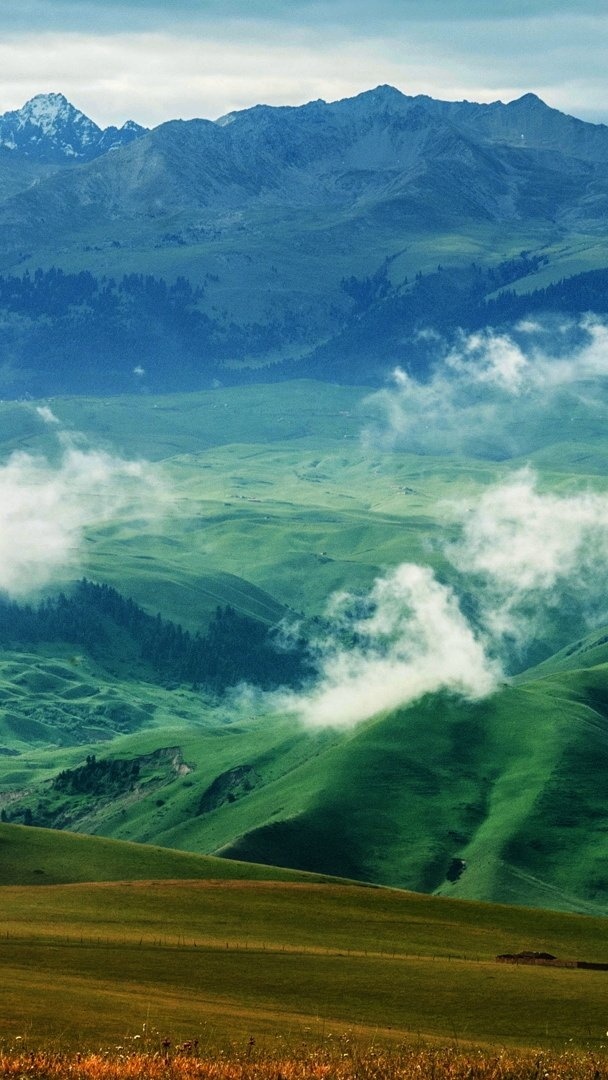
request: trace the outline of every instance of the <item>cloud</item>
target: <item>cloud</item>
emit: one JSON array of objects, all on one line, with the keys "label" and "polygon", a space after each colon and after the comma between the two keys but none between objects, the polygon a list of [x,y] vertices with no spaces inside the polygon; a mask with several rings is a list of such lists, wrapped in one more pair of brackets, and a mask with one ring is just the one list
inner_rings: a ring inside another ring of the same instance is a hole
[{"label": "cloud", "polygon": [[284,0],[204,0],[173,0],[170,6],[163,0],[62,0],[32,0],[3,0],[3,22],[7,28],[47,27],[103,29],[115,29],[117,24],[127,28],[163,27],[184,25],[201,29],[220,23],[233,23],[251,20],[274,27],[293,24],[320,27],[339,25],[364,34],[379,26],[454,22],[468,24],[482,20],[494,25],[517,20],[523,30],[529,20],[598,16],[597,0],[578,0],[575,13],[570,0],[496,0],[491,9],[481,0],[428,0],[422,8],[418,0],[379,0],[372,6],[365,0],[299,0],[298,5],[286,5]]},{"label": "cloud", "polygon": [[365,443],[429,454],[461,453],[499,460],[525,455],[552,443],[568,440],[570,424],[581,442],[603,417],[608,419],[608,325],[596,317],[588,316],[577,323],[564,319],[541,322],[523,321],[508,334],[498,334],[490,329],[461,338],[457,346],[445,351],[428,380],[419,382],[400,369],[394,370],[391,385],[368,398],[367,405],[377,418],[364,433]]},{"label": "cloud", "polygon": [[[608,494],[592,490],[549,490],[530,466],[516,468],[501,481],[441,506],[441,518],[449,525],[441,549],[452,586],[438,580],[430,568],[404,563],[376,580],[368,595],[336,594],[326,608],[331,632],[318,646],[318,681],[305,693],[280,697],[275,706],[295,712],[306,725],[348,728],[384,710],[406,706],[426,694],[445,690],[473,700],[491,693],[504,678],[558,650],[590,627],[608,622],[608,591],[603,583],[608,562]],[[525,445],[541,446],[569,438],[569,417],[576,415],[576,433],[581,441],[587,432],[603,432],[608,416],[608,326],[591,315],[578,323],[563,320],[522,322],[510,335],[487,331],[464,337],[444,358],[427,382],[417,382],[401,370],[394,373],[393,386],[368,399],[380,419],[365,441],[401,447],[424,454],[476,449],[486,458],[520,452]]]},{"label": "cloud", "polygon": [[608,616],[608,593],[603,584],[608,557],[608,495],[591,491],[561,494],[539,491],[539,479],[532,469],[526,468],[484,491],[472,508],[457,507],[455,516],[460,517],[461,533],[459,540],[448,548],[449,558],[465,579],[465,586],[477,594],[483,631],[499,645],[508,637],[521,648],[533,637],[542,636],[546,629],[548,612],[554,611],[558,622],[578,620],[580,624],[604,622]]},{"label": "cloud", "polygon": [[3,40],[0,46],[0,110],[20,107],[29,96],[47,90],[61,90],[100,124],[121,123],[129,117],[151,126],[173,118],[214,117],[256,104],[300,104],[313,99],[335,100],[389,82],[411,95],[422,93],[449,100],[510,101],[532,90],[556,108],[590,119],[608,119],[605,55],[608,44],[608,24],[594,3],[568,4],[521,4],[518,11],[507,0],[494,6],[438,0],[423,7],[413,0],[388,0],[372,5],[341,0],[322,5],[316,0],[296,5],[272,2],[182,0],[175,4],[55,0],[3,5]]},{"label": "cloud", "polygon": [[[162,491],[158,475],[148,463],[124,460],[103,451],[82,449],[65,443],[56,464],[46,458],[22,452],[14,453],[0,469],[0,589],[15,598],[23,598],[79,572],[86,531],[123,514],[142,517],[149,521],[154,516]],[[42,416],[44,422],[55,422],[46,416]]]},{"label": "cloud", "polygon": [[49,406],[36,406],[35,410],[38,416],[47,424],[59,424],[60,422]]},{"label": "cloud", "polygon": [[429,568],[405,563],[378,580],[364,602],[368,613],[348,619],[349,604],[355,612],[362,599],[342,594],[338,599],[342,625],[349,624],[356,643],[345,645],[326,640],[321,649],[317,684],[310,692],[300,695],[279,695],[275,700],[275,708],[297,714],[308,727],[348,728],[382,711],[407,705],[429,693],[446,690],[474,699],[486,696],[496,688],[501,677],[499,665],[487,656],[482,643],[462,613],[455,595],[450,588],[438,582]]},{"label": "cloud", "polygon": [[100,125],[119,124],[130,118],[149,127],[176,118],[214,118],[260,103],[295,106],[321,97],[330,100],[351,96],[381,82],[399,81],[404,75],[400,64],[385,56],[381,45],[352,41],[339,46],[294,32],[284,40],[259,35],[259,28],[240,28],[228,34],[212,29],[202,36],[155,32],[95,36],[82,33],[21,35],[0,41],[0,111],[20,108],[27,99],[39,92],[61,91],[79,108]]},{"label": "cloud", "polygon": [[[608,591],[603,584],[608,557],[608,494],[589,491],[568,494],[540,491],[540,481],[532,469],[522,469],[482,492],[475,501],[451,503],[452,523],[459,526],[459,540],[444,544],[444,553],[459,574],[451,587],[438,580],[431,568],[405,563],[377,579],[367,595],[340,593],[331,598],[326,611],[332,632],[316,643],[317,673],[314,684],[301,693],[272,695],[269,702],[276,711],[295,713],[307,727],[349,728],[384,711],[408,706],[425,695],[444,690],[472,701],[492,694],[507,678],[509,672],[535,662],[592,626],[608,621]],[[553,635],[557,643],[547,647]]]}]

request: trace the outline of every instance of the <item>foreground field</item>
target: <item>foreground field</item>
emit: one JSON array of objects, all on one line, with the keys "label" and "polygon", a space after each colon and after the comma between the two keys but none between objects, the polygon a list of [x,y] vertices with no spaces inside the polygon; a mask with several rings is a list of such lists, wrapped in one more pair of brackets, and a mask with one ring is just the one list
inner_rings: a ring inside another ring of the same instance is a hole
[{"label": "foreground field", "polygon": [[278,1080],[330,1080],[414,1080],[538,1080],[604,1080],[608,1075],[608,1061],[602,1053],[570,1052],[562,1054],[464,1051],[456,1047],[436,1049],[402,1049],[390,1052],[369,1049],[360,1052],[347,1037],[334,1046],[314,1051],[302,1051],[291,1056],[256,1051],[254,1040],[248,1041],[246,1049],[213,1058],[198,1057],[198,1048],[190,1043],[173,1051],[169,1045],[157,1053],[69,1055],[58,1053],[0,1054],[0,1077],[10,1079],[25,1075],[53,1080],[172,1080]]},{"label": "foreground field", "polygon": [[[154,879],[163,852],[99,839],[55,834],[56,851],[43,830],[3,827],[0,842],[15,882],[0,888],[0,1026],[14,1049],[26,1046],[34,1052],[53,1046],[83,1053],[100,1049],[161,1050],[163,1042],[198,1044],[202,1052],[216,1054],[232,1046],[272,1047],[280,1051],[349,1039],[361,1046],[467,1045],[603,1051],[608,1011],[607,971],[497,963],[497,955],[528,950],[550,952],[561,960],[608,963],[605,919],[432,897],[395,890],[317,881],[289,872],[258,868],[173,853],[165,865],[177,875],[199,874],[199,880]],[[89,865],[96,882],[77,880],[83,866]],[[20,847],[21,865],[10,856]],[[148,868],[149,879],[134,880]]]}]

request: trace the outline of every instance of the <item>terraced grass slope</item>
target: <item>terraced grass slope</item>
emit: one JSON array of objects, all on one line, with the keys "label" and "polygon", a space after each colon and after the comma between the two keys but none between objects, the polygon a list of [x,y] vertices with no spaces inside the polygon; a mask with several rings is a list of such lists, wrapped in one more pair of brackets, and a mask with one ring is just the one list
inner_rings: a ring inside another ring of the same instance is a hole
[{"label": "terraced grass slope", "polygon": [[[162,1041],[198,1040],[203,1052],[246,1043],[292,1046],[345,1035],[366,1045],[425,1040],[558,1048],[575,1045],[598,1050],[604,1036],[608,988],[606,972],[499,964],[495,958],[503,952],[547,951],[564,961],[608,962],[604,920],[329,883],[253,879],[259,869],[174,854],[140,849],[90,838],[57,836],[12,827],[1,830],[2,850],[20,856],[13,864],[17,878],[44,859],[74,884],[4,885],[0,889],[3,929],[0,963],[3,983],[2,1014],[4,1032],[32,1047],[55,1043],[80,1049],[106,1047],[160,1049]],[[78,883],[83,862],[105,881]],[[163,874],[171,867],[178,877],[186,870],[198,880],[167,880]],[[153,871],[153,880],[136,880],[138,874]],[[129,881],[110,880],[125,871]]]}]

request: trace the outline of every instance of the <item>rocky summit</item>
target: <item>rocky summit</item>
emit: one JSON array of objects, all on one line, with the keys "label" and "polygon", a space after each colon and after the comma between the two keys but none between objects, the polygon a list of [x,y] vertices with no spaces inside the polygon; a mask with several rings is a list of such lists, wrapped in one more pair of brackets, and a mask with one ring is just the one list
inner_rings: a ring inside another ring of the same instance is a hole
[{"label": "rocky summit", "polygon": [[145,132],[144,128],[132,121],[127,121],[121,128],[111,127],[103,130],[74,106],[60,92],[34,95],[21,109],[7,112],[0,116],[0,146],[17,154],[44,163],[55,163],[87,161],[117,147],[125,145]]}]

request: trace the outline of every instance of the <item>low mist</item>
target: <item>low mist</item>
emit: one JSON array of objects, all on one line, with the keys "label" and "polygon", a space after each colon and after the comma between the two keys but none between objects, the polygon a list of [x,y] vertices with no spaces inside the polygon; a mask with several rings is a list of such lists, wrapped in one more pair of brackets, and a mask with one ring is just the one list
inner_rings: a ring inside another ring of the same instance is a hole
[{"label": "low mist", "polygon": [[364,603],[369,612],[362,616],[355,614],[361,607],[361,597],[341,595],[342,623],[350,617],[350,627],[354,641],[346,647],[330,639],[316,644],[320,654],[317,685],[306,695],[284,695],[276,702],[280,708],[297,713],[308,726],[349,727],[380,711],[408,704],[428,693],[447,688],[470,699],[484,697],[495,688],[501,677],[499,665],[487,656],[483,644],[463,615],[453,591],[436,580],[430,568],[405,563],[384,577],[378,578]]},{"label": "low mist", "polygon": [[[439,580],[429,568],[405,563],[377,578],[368,595],[339,597],[328,604],[328,618],[334,618],[335,633],[316,643],[319,675],[310,691],[282,696],[278,705],[298,715],[306,725],[348,728],[380,712],[412,703],[426,694],[444,689],[472,700],[492,693],[509,675],[563,645],[585,630],[608,621],[608,595],[603,584],[608,556],[608,495],[574,484],[572,473],[566,473],[560,486],[551,485],[517,457],[560,443],[604,437],[608,411],[608,327],[591,316],[576,323],[566,320],[520,323],[510,335],[489,331],[462,338],[425,382],[418,382],[402,370],[395,371],[390,386],[366,400],[378,419],[364,434],[364,444],[373,449],[400,449],[427,455],[465,454],[505,463],[506,477],[475,495],[454,499],[442,509],[459,538],[441,543],[448,581]],[[517,459],[510,472],[507,459]]]},{"label": "low mist", "polygon": [[364,433],[364,442],[372,447],[401,449],[427,455],[463,454],[490,460],[503,460],[529,454],[553,442],[580,441],[596,435],[608,412],[608,326],[599,319],[589,316],[578,322],[557,319],[519,323],[510,334],[489,330],[462,337],[456,347],[447,348],[443,359],[423,382],[413,378],[401,367],[394,370],[389,386],[367,398],[366,406],[377,417]]},{"label": "low mist", "polygon": [[127,514],[151,520],[157,514],[162,489],[157,471],[146,462],[127,461],[108,452],[87,447],[81,436],[71,436],[59,430],[59,421],[47,406],[36,409],[42,422],[57,428],[57,452],[50,457],[21,452],[14,453],[0,469],[0,589],[13,598],[25,598],[78,573],[81,567],[86,530],[109,521],[119,514]]}]

